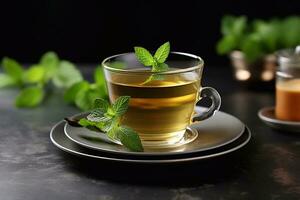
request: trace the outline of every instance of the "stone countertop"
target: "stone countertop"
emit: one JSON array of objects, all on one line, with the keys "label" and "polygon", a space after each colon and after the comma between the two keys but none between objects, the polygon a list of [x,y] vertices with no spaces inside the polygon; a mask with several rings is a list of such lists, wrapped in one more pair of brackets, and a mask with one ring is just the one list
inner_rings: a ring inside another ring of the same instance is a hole
[{"label": "stone countertop", "polygon": [[[218,67],[207,67],[204,73],[204,85],[213,86],[220,91],[222,98],[222,110],[238,117],[249,126],[253,135],[252,141],[247,147],[240,151],[230,155],[209,161],[195,162],[185,165],[166,165],[160,166],[130,165],[107,162],[96,162],[72,156],[62,152],[51,143],[49,137],[49,131],[54,124],[67,116],[77,113],[77,109],[63,103],[61,95],[50,95],[42,105],[34,109],[18,109],[14,107],[13,100],[17,93],[15,89],[0,89],[0,200],[42,200],[54,199],[91,200],[144,199],[202,200],[251,199],[300,199],[300,135],[275,131],[270,129],[261,122],[257,116],[257,112],[261,107],[274,105],[274,95],[270,92],[257,92],[239,88],[231,78],[231,74],[226,68]],[[92,68],[81,68],[88,78],[91,74]]]}]

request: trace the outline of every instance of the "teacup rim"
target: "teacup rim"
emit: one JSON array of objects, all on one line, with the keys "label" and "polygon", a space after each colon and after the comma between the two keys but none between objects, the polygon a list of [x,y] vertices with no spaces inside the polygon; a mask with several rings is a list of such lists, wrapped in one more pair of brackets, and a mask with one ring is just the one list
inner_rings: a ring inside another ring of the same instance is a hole
[{"label": "teacup rim", "polygon": [[131,54],[134,54],[134,52],[130,52],[113,55],[106,58],[101,62],[101,66],[106,69],[110,71],[122,73],[133,74],[175,74],[193,71],[199,69],[201,69],[204,65],[204,61],[201,57],[194,54],[182,52],[173,51],[169,53],[171,54],[175,54],[185,56],[198,60],[199,63],[196,65],[195,66],[182,69],[178,69],[170,71],[160,72],[142,71],[138,71],[123,69],[114,68],[109,66],[105,64],[108,60],[118,57]]}]

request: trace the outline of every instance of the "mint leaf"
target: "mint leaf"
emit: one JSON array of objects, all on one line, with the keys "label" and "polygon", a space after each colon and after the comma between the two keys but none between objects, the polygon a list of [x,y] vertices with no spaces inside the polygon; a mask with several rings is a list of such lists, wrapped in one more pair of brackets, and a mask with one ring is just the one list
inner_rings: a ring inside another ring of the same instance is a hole
[{"label": "mint leaf", "polygon": [[97,67],[94,72],[94,80],[96,84],[100,85],[104,85],[106,84],[103,70],[101,67]]},{"label": "mint leaf", "polygon": [[120,138],[121,143],[127,148],[132,151],[136,151],[139,152],[143,151],[143,147],[140,139],[138,134],[132,129],[128,127],[124,126],[121,126],[116,130],[119,138]]},{"label": "mint leaf", "polygon": [[86,95],[89,101],[90,106],[89,110],[93,109],[94,107],[94,103],[96,99],[102,98],[106,97],[101,93],[100,93],[98,89],[90,88],[87,92],[87,94]]},{"label": "mint leaf", "polygon": [[17,85],[16,84],[15,80],[10,77],[9,75],[5,74],[0,74],[0,88],[11,86]]},{"label": "mint leaf", "polygon": [[278,44],[279,41],[281,36],[280,31],[280,24],[278,20],[273,20],[269,22],[264,21],[260,20],[257,20],[253,21],[254,30],[260,39],[260,41],[262,48],[263,49],[267,52],[269,52],[276,51]]},{"label": "mint leaf", "polygon": [[34,65],[24,72],[23,77],[23,81],[26,83],[40,83],[44,82],[45,74],[45,69],[40,65]]},{"label": "mint leaf", "polygon": [[247,18],[244,16],[239,16],[241,17],[236,17],[234,21],[233,22],[231,30],[231,32],[237,36],[241,36],[245,30],[247,26]]},{"label": "mint leaf", "polygon": [[141,62],[143,65],[148,66],[152,66],[155,61],[150,52],[146,49],[142,47],[134,47],[135,53],[136,56],[140,63]]},{"label": "mint leaf", "polygon": [[158,66],[160,70],[160,72],[168,71],[169,70],[169,66],[165,63],[159,63]]},{"label": "mint leaf", "polygon": [[235,36],[239,36],[242,35],[245,30],[247,26],[247,18],[244,16],[237,17],[229,15],[227,15],[222,18],[221,27],[221,31],[223,35],[225,35],[234,34]]},{"label": "mint leaf", "polygon": [[64,101],[68,103],[74,103],[78,93],[81,91],[84,91],[88,89],[89,87],[89,83],[86,81],[81,81],[79,82],[78,82],[74,84],[65,91],[64,96]]},{"label": "mint leaf", "polygon": [[45,52],[47,53],[43,54],[40,60],[39,64],[44,67],[45,71],[45,79],[48,80],[52,78],[56,72],[58,68],[59,63],[59,59],[56,53],[51,51],[49,52]]},{"label": "mint leaf", "polygon": [[100,123],[101,125],[101,123],[95,121],[91,121],[85,118],[83,118],[79,120],[78,124],[79,124],[84,127],[86,127],[92,130],[98,131],[102,131],[99,127],[99,126],[101,127]]},{"label": "mint leaf", "polygon": [[59,88],[67,88],[73,85],[73,84],[83,80],[83,78],[80,72],[75,66],[74,64],[68,61],[61,61],[59,65],[58,69],[52,80],[53,80],[54,85]]},{"label": "mint leaf", "polygon": [[79,120],[78,124],[84,127],[89,129],[90,130],[98,132],[102,130],[97,127],[98,126],[97,122],[93,122],[88,120],[84,118],[83,118]]},{"label": "mint leaf", "polygon": [[99,97],[104,98],[102,99],[107,99],[108,95],[107,92],[106,85],[99,85],[95,83],[91,83],[90,86],[90,88],[98,92],[99,93]]},{"label": "mint leaf", "polygon": [[245,34],[247,26],[247,18],[244,16],[237,17],[233,16],[229,16],[227,15],[222,18],[221,27],[221,31],[223,35],[223,37],[217,44],[217,50],[218,54],[222,55],[227,53],[238,48],[241,42],[243,41]]},{"label": "mint leaf", "polygon": [[108,132],[113,129],[116,124],[117,126],[117,121],[119,121],[115,118],[104,118],[101,122],[101,130],[105,132]]},{"label": "mint leaf", "polygon": [[114,103],[112,107],[115,115],[118,116],[122,116],[127,111],[129,103],[130,97],[131,96],[120,96]]},{"label": "mint leaf", "polygon": [[98,66],[95,70],[94,74],[95,86],[98,87],[99,91],[102,95],[103,96],[107,96],[108,94],[107,90],[106,83],[104,75],[103,68],[99,67]]},{"label": "mint leaf", "polygon": [[292,16],[288,17],[282,21],[282,37],[281,37],[284,47],[289,48],[294,47],[300,43],[300,36],[299,38],[300,32],[300,17],[296,16]]},{"label": "mint leaf", "polygon": [[108,101],[104,99],[100,98],[99,99],[95,99],[94,104],[94,108],[99,110],[104,113],[106,113],[108,109],[110,106]]},{"label": "mint leaf", "polygon": [[85,118],[81,118],[78,123],[79,124],[84,127],[91,126],[95,126],[96,124],[96,122],[91,121]]},{"label": "mint leaf", "polygon": [[110,118],[108,118],[105,116],[104,115],[105,113],[98,109],[92,111],[91,112],[87,117],[88,120],[90,121],[97,122],[106,121]]},{"label": "mint leaf", "polygon": [[22,90],[21,91],[17,97],[15,103],[17,107],[34,107],[40,104],[42,101],[44,97],[44,92],[42,88],[37,86],[30,86],[32,87],[28,87]]},{"label": "mint leaf", "polygon": [[165,43],[158,48],[155,53],[154,57],[158,63],[164,63],[166,60],[170,52],[170,44],[171,43],[167,42]]},{"label": "mint leaf", "polygon": [[19,84],[19,85],[22,84],[22,80],[23,70],[22,66],[15,60],[7,57],[4,57],[2,61],[2,66],[7,75],[9,75],[13,80],[14,78],[15,82]]},{"label": "mint leaf", "polygon": [[168,71],[169,68],[167,64],[163,63],[159,63],[159,64],[152,68],[152,72],[163,72]]},{"label": "mint leaf", "polygon": [[244,53],[246,57],[247,61],[252,62],[259,58],[264,54],[261,45],[261,41],[259,35],[255,34],[251,34],[245,39],[241,47],[241,49]]},{"label": "mint leaf", "polygon": [[96,129],[96,131],[101,131],[106,132],[110,131],[110,130],[114,124],[115,119],[104,116],[104,114],[98,110],[99,111],[95,110],[96,111],[92,111],[87,117],[88,118],[84,118],[79,121],[81,126],[87,127],[90,129],[92,129],[93,125]]},{"label": "mint leaf", "polygon": [[118,136],[118,131],[117,131],[119,127],[119,122],[120,122],[119,118],[116,118],[112,119],[110,128],[109,128],[107,132],[107,136],[111,139],[116,140],[120,140]]},{"label": "mint leaf", "polygon": [[44,53],[41,58],[39,63],[45,67],[54,66],[58,66],[59,62],[59,59],[56,53],[51,51]]},{"label": "mint leaf", "polygon": [[103,98],[103,94],[99,93],[100,92],[96,89],[89,87],[91,88],[80,90],[76,96],[75,101],[75,105],[81,109],[82,110],[90,110],[94,108],[94,103],[95,99],[102,98]]},{"label": "mint leaf", "polygon": [[238,44],[235,36],[233,35],[227,35],[223,37],[217,44],[217,53],[221,55],[223,55],[235,49]]},{"label": "mint leaf", "polygon": [[235,17],[230,15],[226,15],[222,17],[221,26],[221,33],[224,35],[230,34],[232,31],[233,24],[235,20]]},{"label": "mint leaf", "polygon": [[81,90],[80,90],[76,96],[75,101],[75,105],[80,109],[84,111],[89,110],[93,107],[90,105],[90,101],[87,95],[87,94],[89,90],[89,88],[85,88]]}]

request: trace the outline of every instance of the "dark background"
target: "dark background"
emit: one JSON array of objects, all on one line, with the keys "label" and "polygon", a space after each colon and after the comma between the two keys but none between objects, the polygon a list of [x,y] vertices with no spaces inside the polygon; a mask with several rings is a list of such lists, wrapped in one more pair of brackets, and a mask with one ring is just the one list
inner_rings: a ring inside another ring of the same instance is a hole
[{"label": "dark background", "polygon": [[169,1],[157,0],[139,1],[135,0],[129,1],[105,1],[101,0],[89,1],[54,0],[44,1],[17,1],[1,1],[0,10],[1,33],[0,38],[0,57],[5,56],[13,57],[22,62],[36,62],[42,53],[49,50],[54,50],[63,58],[82,63],[100,62],[104,57],[118,53],[132,51],[133,46],[138,45],[153,49],[164,42],[170,40],[172,50],[189,52],[202,56],[208,65],[228,65],[227,58],[216,55],[215,45],[220,35],[219,27],[221,17],[225,14],[246,15],[250,18],[269,18],[273,16],[281,17],[300,14],[300,0],[275,0],[271,1],[255,0],[250,1],[232,0],[223,1],[213,0],[193,0]]}]

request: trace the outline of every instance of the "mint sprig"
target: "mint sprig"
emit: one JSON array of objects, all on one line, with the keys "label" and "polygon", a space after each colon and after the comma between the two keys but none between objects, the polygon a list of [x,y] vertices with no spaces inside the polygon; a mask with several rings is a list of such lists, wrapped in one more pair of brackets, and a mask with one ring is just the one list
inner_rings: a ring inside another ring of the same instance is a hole
[{"label": "mint sprig", "polygon": [[44,98],[44,90],[39,86],[31,86],[22,90],[16,98],[16,99],[15,103],[17,107],[34,107],[39,104],[41,103],[41,102]]},{"label": "mint sprig", "polygon": [[12,79],[13,83],[12,85],[18,86],[22,86],[23,82],[22,77],[22,75],[24,71],[21,65],[17,61],[13,59],[8,57],[4,57],[2,61],[2,66],[5,73],[8,76]]},{"label": "mint sprig", "polygon": [[89,110],[93,108],[94,100],[98,98],[107,98],[107,90],[103,70],[99,67],[96,68],[94,74],[94,82],[90,83],[84,79],[81,73],[75,65],[69,61],[64,60],[60,60],[56,53],[50,51],[42,55],[38,63],[32,65],[27,68],[24,67],[14,59],[5,56],[2,60],[1,66],[3,69],[3,73],[0,73],[0,88],[7,87],[16,87],[20,88],[20,92],[15,101],[15,105],[18,107],[32,108],[41,104],[51,89],[55,88],[63,91],[64,95],[64,99],[66,103],[73,104],[82,110]]},{"label": "mint sprig", "polygon": [[239,50],[243,52],[248,62],[252,63],[263,57],[264,55],[271,54],[280,49],[289,48],[293,48],[300,44],[300,16],[290,16],[282,19],[276,18],[272,18],[268,20],[256,19],[248,20],[246,16],[227,16],[223,16],[221,23],[221,32],[223,36],[218,42],[216,48],[218,54],[222,55],[227,54],[235,50]]},{"label": "mint sprig", "polygon": [[80,119],[78,123],[82,126],[90,129],[95,131],[99,130],[106,133],[109,138],[113,140],[117,140],[121,142],[125,147],[133,151],[143,151],[143,147],[140,139],[138,134],[132,129],[126,126],[122,126],[121,123],[122,116],[125,114],[128,108],[130,97],[128,96],[121,96],[110,106],[109,102],[103,99],[96,99],[94,103],[95,109],[85,118]]},{"label": "mint sprig", "polygon": [[[158,48],[153,57],[151,54],[148,50],[142,47],[134,47],[135,53],[136,56],[140,63],[141,63],[145,66],[150,66],[152,67],[151,72],[163,72],[168,71],[169,68],[167,64],[164,63],[168,57],[170,52],[170,43],[168,42],[166,42]],[[146,81],[141,84],[145,84],[153,80],[161,80],[162,78],[162,76],[158,74],[152,74]]]}]

